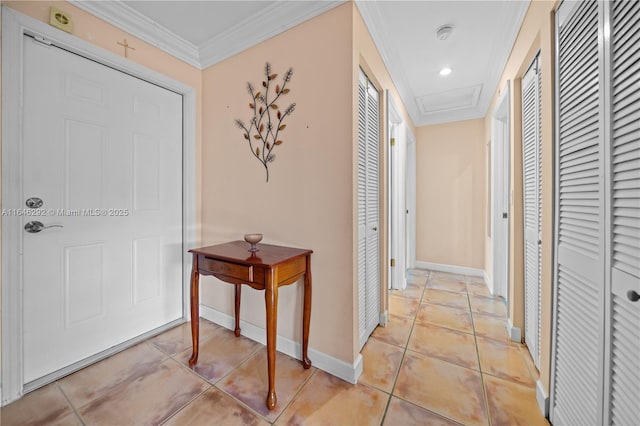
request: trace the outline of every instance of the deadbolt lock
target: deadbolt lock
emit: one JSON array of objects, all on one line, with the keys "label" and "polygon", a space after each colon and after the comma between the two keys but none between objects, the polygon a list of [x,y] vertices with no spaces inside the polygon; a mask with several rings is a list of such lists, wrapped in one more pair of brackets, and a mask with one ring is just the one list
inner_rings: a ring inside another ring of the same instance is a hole
[{"label": "deadbolt lock", "polygon": [[27,199],[25,203],[28,208],[37,209],[37,208],[41,208],[44,204],[42,199],[37,197],[31,197]]}]

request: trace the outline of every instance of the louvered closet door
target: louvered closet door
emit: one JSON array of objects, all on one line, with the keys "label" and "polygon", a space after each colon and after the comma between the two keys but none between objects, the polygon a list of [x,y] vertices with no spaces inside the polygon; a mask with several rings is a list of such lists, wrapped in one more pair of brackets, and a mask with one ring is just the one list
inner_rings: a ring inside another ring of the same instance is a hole
[{"label": "louvered closet door", "polygon": [[522,80],[522,111],[523,133],[523,169],[525,244],[524,250],[525,318],[525,341],[536,366],[539,368],[540,314],[540,280],[541,258],[540,253],[541,235],[541,160],[541,107],[540,103],[541,97],[539,57],[536,57]]},{"label": "louvered closet door", "polygon": [[367,199],[366,208],[367,244],[366,267],[367,275],[366,304],[367,308],[366,317],[366,337],[370,335],[379,323],[380,303],[380,271],[379,238],[378,230],[379,226],[379,128],[380,124],[379,115],[379,101],[377,89],[369,81],[367,100],[368,104],[367,113]]},{"label": "louvered closet door", "polygon": [[359,341],[361,347],[366,331],[366,221],[366,179],[367,125],[367,116],[366,112],[367,108],[367,80],[362,71],[360,74],[358,90],[358,197],[358,273],[359,317]]},{"label": "louvered closet door", "polygon": [[359,340],[361,348],[379,323],[380,299],[379,232],[379,101],[379,96],[377,91],[362,71],[360,71],[359,85],[358,154],[358,268],[359,310]]},{"label": "louvered closet door", "polygon": [[551,403],[551,418],[553,424],[596,425],[602,422],[604,301],[604,212],[603,171],[604,167],[601,90],[604,80],[600,71],[598,44],[598,5],[595,1],[569,2],[564,1],[558,12],[559,30],[559,76],[558,135],[556,157],[556,218],[557,222],[556,249],[556,273],[554,371],[554,392]]},{"label": "louvered closet door", "polygon": [[606,423],[622,425],[640,425],[640,301],[633,302],[633,291],[640,295],[640,1],[618,1],[611,3],[613,23],[611,34],[612,69],[611,106],[611,182],[609,186],[611,193],[610,219],[611,247],[611,292],[609,328],[611,335],[607,342],[608,355],[607,360],[610,395]]}]

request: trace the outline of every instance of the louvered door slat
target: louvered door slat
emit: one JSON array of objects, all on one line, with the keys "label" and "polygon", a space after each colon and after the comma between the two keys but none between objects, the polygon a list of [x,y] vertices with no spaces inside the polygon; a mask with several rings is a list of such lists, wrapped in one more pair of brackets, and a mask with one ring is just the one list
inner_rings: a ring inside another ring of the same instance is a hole
[{"label": "louvered door slat", "polygon": [[584,22],[590,22],[597,18],[597,8],[580,8],[569,20],[565,26],[575,29],[574,31],[566,32],[560,42],[560,49],[563,53],[563,57],[568,68],[567,71],[572,71],[571,65],[578,61],[584,51],[589,51],[584,46],[592,41],[594,28],[580,24]]},{"label": "louvered door slat", "polygon": [[[589,96],[590,90],[598,87],[597,81],[598,75],[597,67],[598,59],[596,55],[588,55],[582,58],[582,62],[578,65],[585,68],[576,68],[573,76],[567,76],[567,79],[572,78],[580,77],[580,81],[572,81],[567,84],[568,96],[562,100],[562,107],[570,111],[575,106],[582,103],[585,99],[580,97]],[[585,91],[576,91],[577,88],[581,88]]]},{"label": "louvered door slat", "polygon": [[598,424],[591,422],[576,422],[575,419],[592,419],[598,416],[596,405],[591,402],[598,400],[597,385],[598,379],[592,374],[583,374],[582,365],[594,365],[598,363],[598,359],[588,342],[598,339],[598,333],[592,329],[585,330],[580,326],[581,322],[590,320],[594,311],[598,309],[596,301],[585,297],[575,296],[583,291],[582,278],[570,271],[565,271],[561,267],[557,278],[563,282],[563,286],[558,288],[557,302],[562,304],[564,309],[558,311],[556,324],[557,328],[557,336],[556,353],[563,354],[574,352],[584,354],[580,363],[574,362],[571,357],[563,356],[556,357],[554,418],[552,420],[554,424]]},{"label": "louvered door slat", "polygon": [[593,136],[599,129],[597,118],[595,115],[589,115],[585,117],[585,121],[579,122],[581,123],[574,128],[570,128],[561,130],[560,137],[569,144],[566,148],[573,146],[574,143],[591,142],[592,145],[597,145],[597,140],[593,140]]},{"label": "louvered door slat", "polygon": [[628,49],[625,53],[618,58],[619,64],[617,64],[618,69],[615,71],[618,73],[613,79],[613,84],[616,86],[622,85],[627,88],[629,82],[625,79],[632,76],[634,64],[637,57],[638,47],[637,43],[638,41],[638,34],[630,34],[627,40],[623,43],[621,42],[617,44],[616,49]]},{"label": "louvered door slat", "polygon": [[591,93],[590,97],[586,99],[579,99],[576,103],[579,105],[575,108],[571,108],[575,111],[565,117],[567,125],[573,128],[581,128],[580,125],[588,125],[597,113],[594,113],[594,108],[597,108],[597,102],[598,98],[597,93]]},{"label": "louvered door slat", "polygon": [[612,131],[611,216],[611,254],[611,298],[610,325],[611,335],[607,345],[609,365],[610,383],[608,393],[608,422],[619,425],[640,424],[640,374],[638,368],[640,349],[640,302],[633,302],[626,296],[629,291],[640,293],[640,3],[636,1],[616,1],[611,4],[613,22],[611,26],[612,66],[612,103],[611,126]]}]

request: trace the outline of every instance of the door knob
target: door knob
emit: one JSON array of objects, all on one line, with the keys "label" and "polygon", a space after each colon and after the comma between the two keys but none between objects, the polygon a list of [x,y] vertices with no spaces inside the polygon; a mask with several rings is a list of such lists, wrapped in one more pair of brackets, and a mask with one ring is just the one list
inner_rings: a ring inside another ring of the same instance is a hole
[{"label": "door knob", "polygon": [[37,233],[43,230],[44,229],[56,227],[60,227],[60,228],[64,227],[64,226],[60,224],[44,225],[42,222],[38,221],[31,221],[27,223],[26,223],[24,227],[25,231],[29,233]]},{"label": "door knob", "polygon": [[372,229],[373,231],[377,231],[379,229],[377,227],[373,227]]},{"label": "door knob", "polygon": [[627,296],[630,301],[635,302],[639,300],[640,300],[640,294],[633,290],[629,290],[627,293]]}]

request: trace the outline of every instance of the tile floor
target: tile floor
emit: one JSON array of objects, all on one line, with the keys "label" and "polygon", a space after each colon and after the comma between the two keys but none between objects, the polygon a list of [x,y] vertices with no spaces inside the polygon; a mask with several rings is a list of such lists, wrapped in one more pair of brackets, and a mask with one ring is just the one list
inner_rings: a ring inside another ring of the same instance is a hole
[{"label": "tile floor", "polygon": [[195,425],[449,425],[535,425],[547,423],[538,411],[535,395],[535,369],[525,346],[510,342],[505,331],[505,303],[490,296],[485,284],[476,278],[412,269],[406,291],[390,291],[390,321],[388,327],[376,329],[363,350],[364,371],[357,385],[352,385],[314,368],[304,371],[299,362],[281,353],[277,355],[277,377],[278,407],[270,413],[263,404],[267,385],[265,347],[207,321],[201,321],[201,346],[198,366],[192,370],[186,365],[191,349],[189,325],[184,324],[33,392],[0,410],[0,425],[136,425],[140,424]]}]

